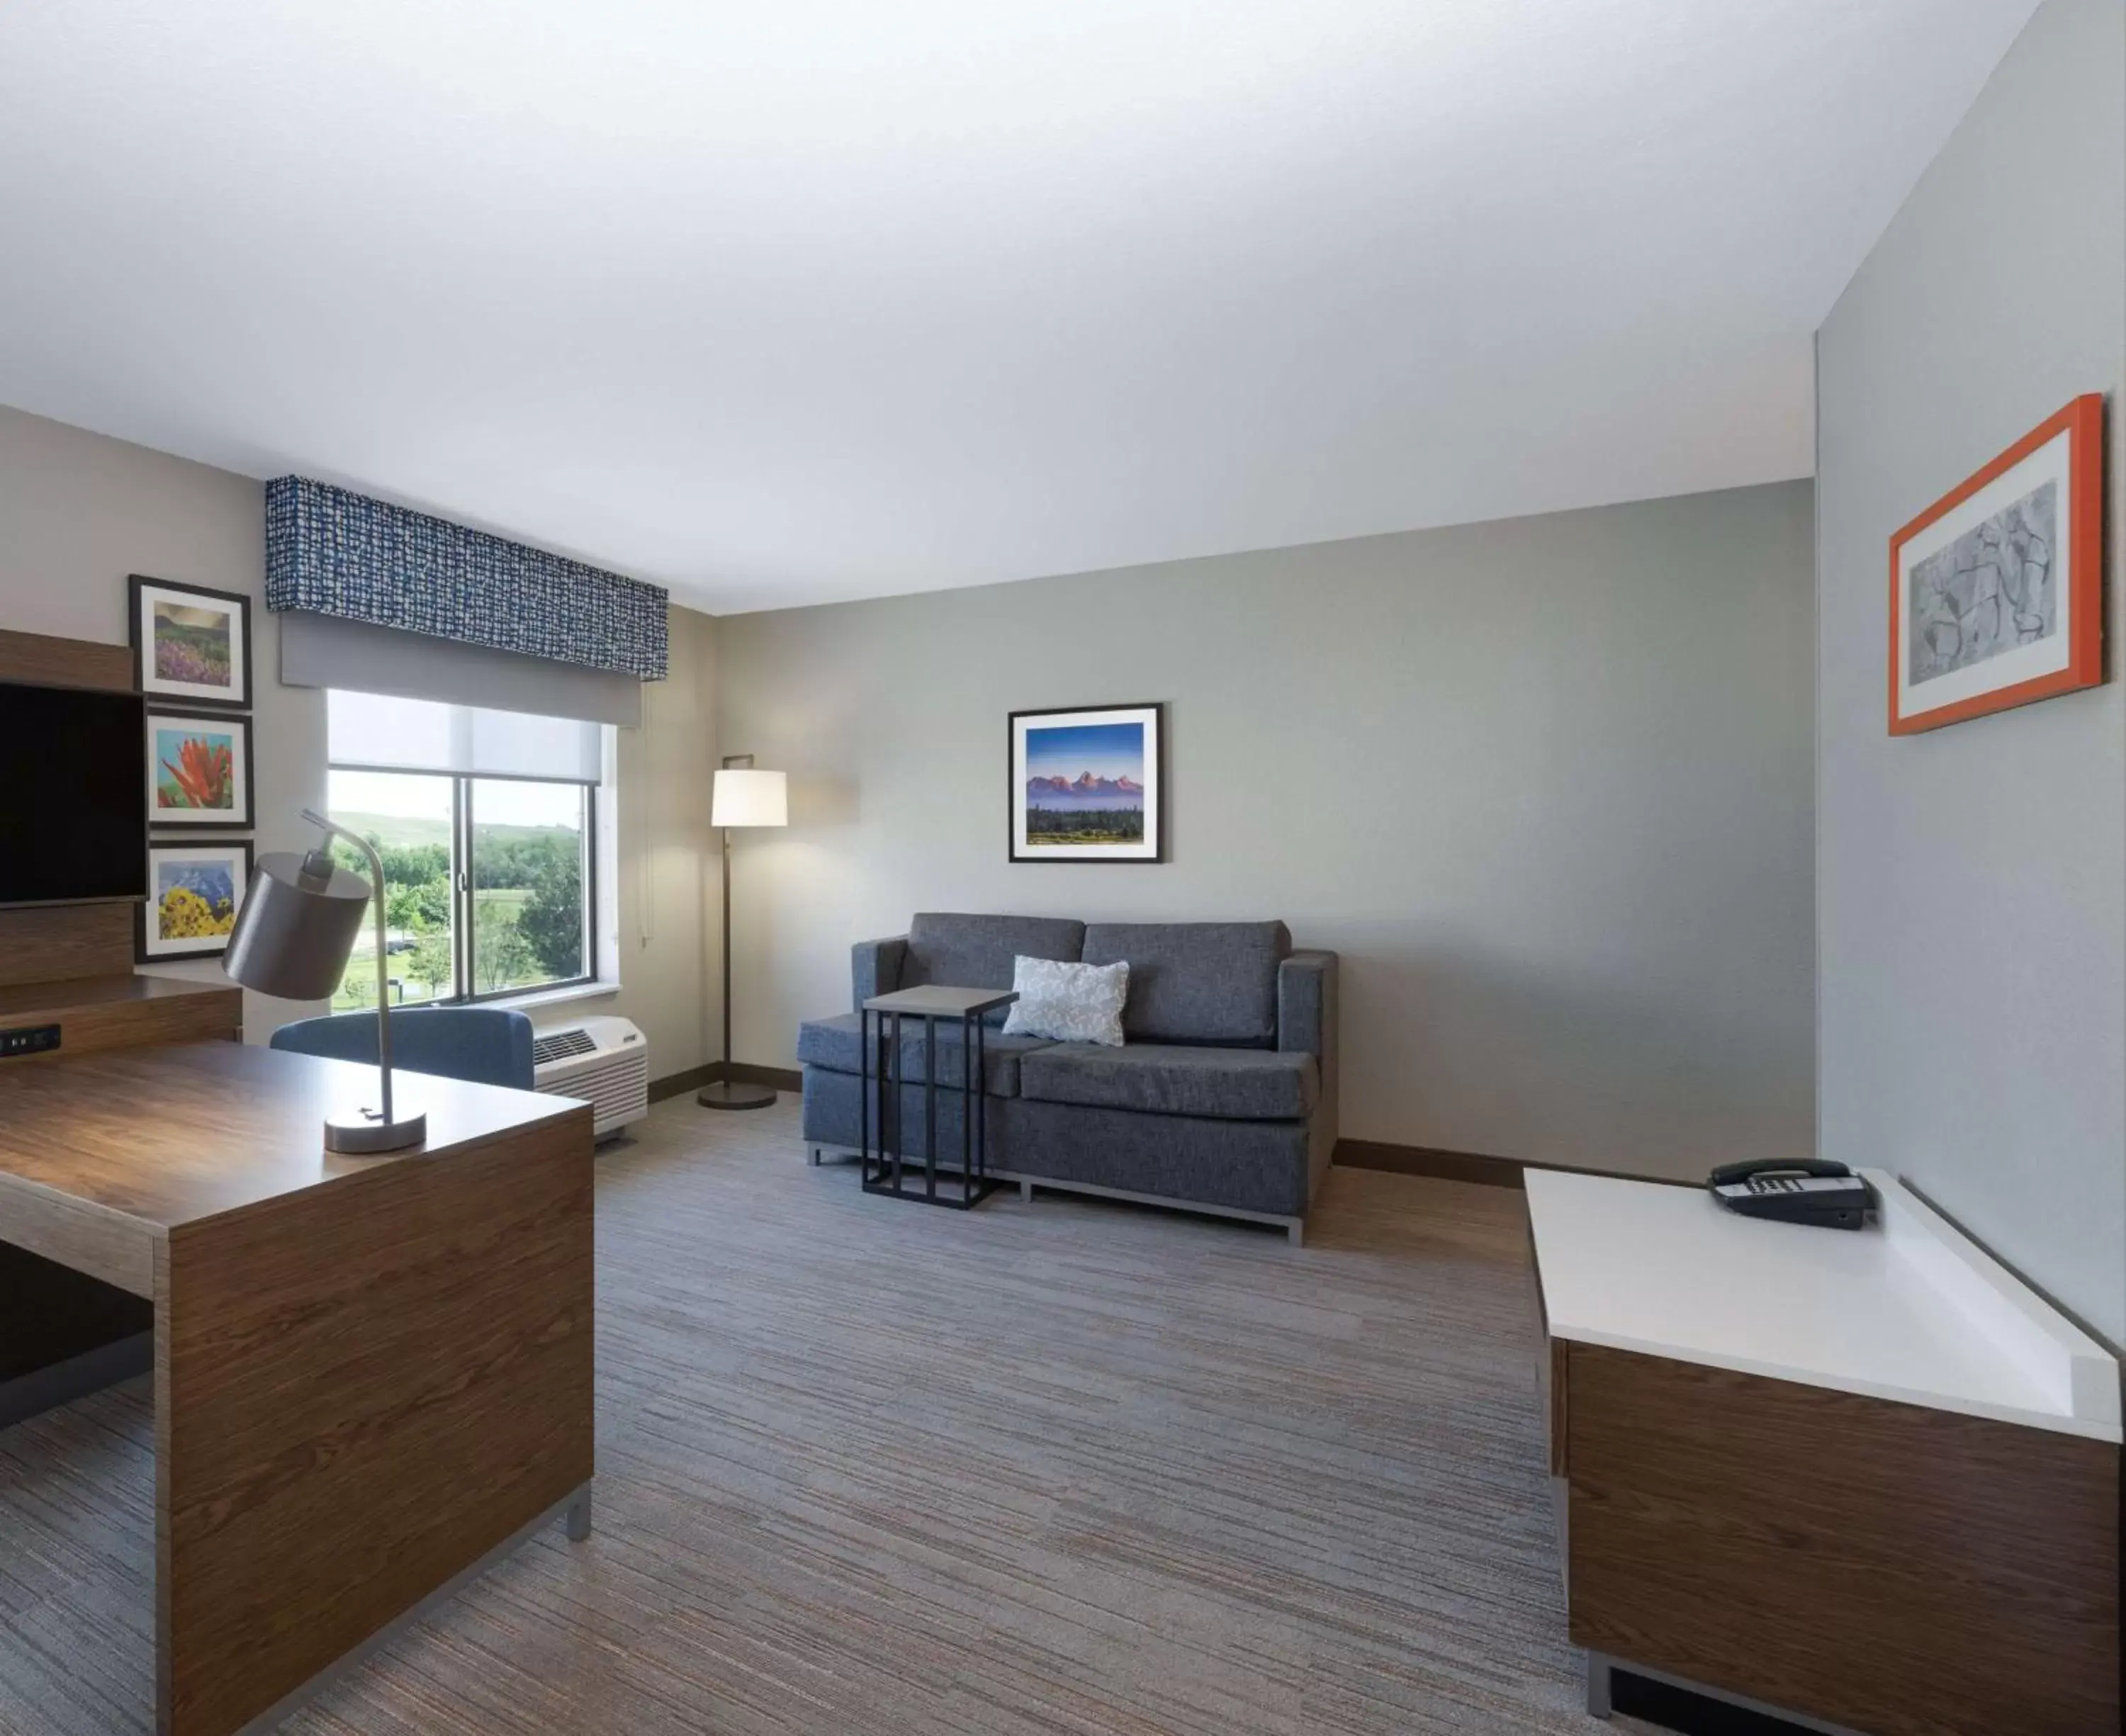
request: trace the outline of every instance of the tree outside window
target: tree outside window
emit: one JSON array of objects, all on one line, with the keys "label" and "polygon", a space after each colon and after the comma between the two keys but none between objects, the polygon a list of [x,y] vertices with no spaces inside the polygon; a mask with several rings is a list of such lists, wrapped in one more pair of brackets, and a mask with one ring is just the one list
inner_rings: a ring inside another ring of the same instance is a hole
[{"label": "tree outside window", "polygon": [[[385,894],[387,972],[394,1005],[462,1000],[588,979],[593,973],[588,871],[592,792],[579,784],[334,769],[330,776],[332,817],[373,844],[383,861]],[[373,927],[364,925],[333,1005],[347,1010],[375,1004],[376,960]],[[367,861],[352,843],[335,840],[334,859],[368,879]]]}]

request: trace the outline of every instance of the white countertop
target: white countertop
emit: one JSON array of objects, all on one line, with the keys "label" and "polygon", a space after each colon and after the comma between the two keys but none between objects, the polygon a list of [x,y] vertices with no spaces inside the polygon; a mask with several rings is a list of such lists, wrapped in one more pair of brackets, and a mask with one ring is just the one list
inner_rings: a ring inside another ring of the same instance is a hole
[{"label": "white countertop", "polygon": [[1856,1232],[1750,1219],[1720,1206],[1705,1190],[1531,1168],[1526,1174],[1528,1200],[1550,1330],[1552,1336],[2119,1442],[2121,1436],[2118,1364],[2106,1352],[1887,1174],[1864,1171],[1883,1198],[1882,1224]]}]

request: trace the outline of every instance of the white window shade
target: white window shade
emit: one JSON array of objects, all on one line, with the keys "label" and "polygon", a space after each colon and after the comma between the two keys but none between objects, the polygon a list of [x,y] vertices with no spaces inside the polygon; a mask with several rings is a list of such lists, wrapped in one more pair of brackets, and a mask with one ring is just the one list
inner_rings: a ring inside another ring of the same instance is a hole
[{"label": "white window shade", "polygon": [[591,722],[334,689],[328,691],[328,758],[334,767],[497,778],[541,779],[596,785],[601,781],[602,757],[602,724]]},{"label": "white window shade", "polygon": [[295,611],[277,615],[281,681],[285,686],[402,696],[407,698],[594,721],[635,729],[641,724],[642,682],[634,677],[466,644],[416,633]]}]

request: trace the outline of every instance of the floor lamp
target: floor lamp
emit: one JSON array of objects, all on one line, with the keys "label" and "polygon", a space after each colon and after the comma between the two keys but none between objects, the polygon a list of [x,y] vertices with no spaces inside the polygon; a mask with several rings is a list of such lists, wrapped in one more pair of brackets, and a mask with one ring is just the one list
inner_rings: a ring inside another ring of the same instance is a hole
[{"label": "floor lamp", "polygon": [[731,828],[737,827],[781,827],[787,824],[786,776],[782,771],[752,769],[752,755],[730,757],[714,774],[711,822],[722,834],[722,1023],[723,1041],[721,1078],[699,1091],[697,1101],[704,1106],[727,1110],[755,1109],[773,1104],[777,1094],[773,1088],[732,1079]]}]

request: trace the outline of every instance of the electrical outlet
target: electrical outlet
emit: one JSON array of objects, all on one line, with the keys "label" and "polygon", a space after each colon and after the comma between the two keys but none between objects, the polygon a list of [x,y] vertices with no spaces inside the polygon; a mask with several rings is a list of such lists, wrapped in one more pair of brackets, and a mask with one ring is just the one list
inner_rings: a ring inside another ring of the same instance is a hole
[{"label": "electrical outlet", "polygon": [[54,1024],[47,1026],[0,1030],[0,1059],[37,1054],[58,1050],[61,1042],[61,1026]]}]

